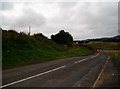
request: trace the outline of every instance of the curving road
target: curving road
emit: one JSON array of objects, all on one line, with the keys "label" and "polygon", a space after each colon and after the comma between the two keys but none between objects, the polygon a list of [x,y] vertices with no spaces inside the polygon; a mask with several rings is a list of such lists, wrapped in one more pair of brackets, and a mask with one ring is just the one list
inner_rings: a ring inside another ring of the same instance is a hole
[{"label": "curving road", "polygon": [[58,60],[56,60],[48,62],[37,64],[25,66],[17,68],[5,70],[3,72],[3,79],[2,81],[3,83],[1,88],[8,87],[89,87],[93,86],[93,85],[101,70],[101,69],[105,62],[107,58],[102,52],[99,53],[94,55],[83,57],[75,57]]}]

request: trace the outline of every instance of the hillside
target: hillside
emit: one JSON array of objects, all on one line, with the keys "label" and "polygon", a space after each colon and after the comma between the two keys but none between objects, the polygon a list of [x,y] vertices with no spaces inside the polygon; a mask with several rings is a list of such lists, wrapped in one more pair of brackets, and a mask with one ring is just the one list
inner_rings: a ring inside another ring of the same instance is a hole
[{"label": "hillside", "polygon": [[112,37],[101,38],[91,39],[87,39],[90,41],[96,41],[109,42],[120,42],[120,35],[119,35]]},{"label": "hillside", "polygon": [[97,38],[91,39],[81,40],[77,40],[73,42],[83,43],[96,42],[120,42],[120,35],[117,35],[113,37],[109,37]]},{"label": "hillside", "polygon": [[11,30],[7,31],[6,30],[2,30],[2,54],[3,68],[9,68],[13,67],[18,66],[29,64],[37,63],[47,61],[63,58],[68,57],[78,56],[82,56],[89,55],[94,53],[95,52],[87,47],[77,46],[69,47],[65,45],[61,45],[54,42],[46,37],[42,34],[35,34],[31,36],[27,35],[24,33],[23,32],[19,33],[15,31]]}]

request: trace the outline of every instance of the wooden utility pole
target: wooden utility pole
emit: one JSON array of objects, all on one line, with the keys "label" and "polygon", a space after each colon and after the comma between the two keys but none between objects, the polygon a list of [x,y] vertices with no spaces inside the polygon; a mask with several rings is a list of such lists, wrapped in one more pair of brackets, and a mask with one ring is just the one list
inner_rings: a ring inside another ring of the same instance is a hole
[{"label": "wooden utility pole", "polygon": [[30,36],[31,31],[31,27],[29,25],[29,31],[28,35]]}]

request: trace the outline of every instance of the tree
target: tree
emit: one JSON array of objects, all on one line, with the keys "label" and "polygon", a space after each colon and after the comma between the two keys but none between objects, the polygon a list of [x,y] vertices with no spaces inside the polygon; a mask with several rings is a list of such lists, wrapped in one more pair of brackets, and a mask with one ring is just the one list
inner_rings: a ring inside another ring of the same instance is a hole
[{"label": "tree", "polygon": [[54,35],[51,35],[51,39],[57,43],[61,44],[65,44],[66,45],[71,46],[73,42],[73,38],[69,33],[64,31],[65,30],[61,30],[60,32]]}]

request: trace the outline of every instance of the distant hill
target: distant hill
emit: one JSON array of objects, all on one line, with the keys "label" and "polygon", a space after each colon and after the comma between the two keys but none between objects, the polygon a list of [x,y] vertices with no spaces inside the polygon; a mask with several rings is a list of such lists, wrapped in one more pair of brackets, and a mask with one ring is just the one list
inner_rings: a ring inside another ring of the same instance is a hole
[{"label": "distant hill", "polygon": [[110,37],[98,38],[92,39],[80,40],[75,41],[73,42],[83,43],[96,42],[120,42],[120,35],[116,35],[118,36]]},{"label": "distant hill", "polygon": [[91,39],[87,39],[90,41],[96,41],[109,42],[120,42],[120,35],[116,35],[118,36],[110,37],[103,38]]}]

